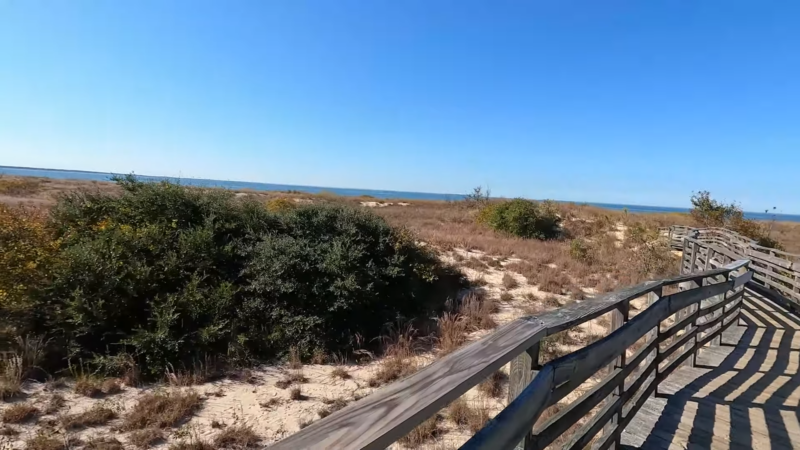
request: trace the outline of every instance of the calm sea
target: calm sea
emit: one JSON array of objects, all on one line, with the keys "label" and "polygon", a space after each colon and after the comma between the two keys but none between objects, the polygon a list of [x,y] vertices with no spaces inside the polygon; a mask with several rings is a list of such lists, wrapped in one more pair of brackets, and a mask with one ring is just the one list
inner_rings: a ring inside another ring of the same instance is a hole
[{"label": "calm sea", "polygon": [[[206,187],[220,187],[234,190],[247,189],[266,191],[287,191],[291,190],[310,193],[329,192],[344,196],[358,196],[367,195],[380,199],[441,200],[459,200],[465,197],[460,194],[445,194],[359,189],[338,188],[249,182],[165,177],[137,175],[139,179],[151,181],[169,180],[186,185]],[[116,174],[96,172],[29,168],[0,166],[0,174],[41,177],[60,179],[73,179],[107,181]],[[615,210],[621,210],[626,209],[631,212],[640,213],[668,213],[673,212],[686,213],[690,210],[684,208],[598,203],[585,202],[586,204],[603,208]],[[746,216],[751,219],[762,220],[770,220],[774,217],[770,214],[747,212]],[[800,215],[777,214],[775,219],[782,221],[800,222]]]}]

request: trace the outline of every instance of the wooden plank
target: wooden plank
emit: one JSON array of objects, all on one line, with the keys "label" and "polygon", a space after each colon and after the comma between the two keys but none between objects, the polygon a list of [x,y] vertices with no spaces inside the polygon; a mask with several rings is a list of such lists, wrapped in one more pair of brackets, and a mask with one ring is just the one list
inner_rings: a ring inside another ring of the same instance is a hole
[{"label": "wooden plank", "polygon": [[531,317],[517,320],[501,327],[497,331],[470,345],[455,351],[407,378],[389,385],[322,420],[313,423],[303,430],[273,445],[271,449],[282,450],[309,449],[384,449],[405,435],[418,425],[504,365],[520,353],[538,342],[545,334],[546,330],[541,320]]},{"label": "wooden plank", "polygon": [[[510,403],[517,398],[533,379],[538,371],[539,363],[540,349],[541,343],[537,342],[534,346],[530,348],[512,360],[510,369],[508,403]],[[519,442],[515,448],[519,450],[525,450],[530,448],[531,442],[531,432],[525,434],[524,438]]]},{"label": "wooden plank", "polygon": [[774,265],[784,269],[795,269],[795,264],[788,260],[769,255],[770,254],[763,253],[752,248],[747,248],[745,256],[751,258],[751,259],[768,262]]}]

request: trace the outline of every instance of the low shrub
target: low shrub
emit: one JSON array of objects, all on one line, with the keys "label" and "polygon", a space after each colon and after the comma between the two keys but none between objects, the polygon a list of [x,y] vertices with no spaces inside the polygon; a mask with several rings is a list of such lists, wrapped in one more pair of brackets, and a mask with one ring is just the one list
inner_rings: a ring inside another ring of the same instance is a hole
[{"label": "low shrub", "polygon": [[150,379],[196,367],[200,361],[225,357],[230,364],[280,356],[292,345],[301,357],[350,351],[357,334],[372,343],[387,323],[438,314],[463,283],[458,272],[441,264],[430,249],[418,245],[410,232],[393,228],[369,210],[333,204],[268,209],[254,200],[236,198],[231,192],[186,187],[166,182],[146,183],[129,176],[117,180],[122,192],[114,196],[97,192],[73,192],[62,197],[47,218],[26,209],[0,208],[0,315],[7,319],[0,326],[0,338],[28,333],[45,336],[51,344],[49,362],[84,360],[92,373],[122,376],[123,368],[115,363],[124,360]]},{"label": "low shrub", "polygon": [[570,241],[569,254],[573,259],[587,263],[593,262],[593,256],[590,245],[584,240],[580,238],[577,238]]},{"label": "low shrub", "polygon": [[561,220],[557,213],[555,206],[550,202],[539,202],[518,198],[511,201],[487,204],[478,214],[478,221],[487,225],[495,231],[522,238],[553,239],[559,236],[561,232],[560,224]]},{"label": "low shrub", "polygon": [[129,431],[152,428],[165,428],[172,427],[193,414],[202,406],[202,400],[196,392],[191,391],[183,393],[161,394],[145,394],[125,417],[121,426],[122,431]]}]

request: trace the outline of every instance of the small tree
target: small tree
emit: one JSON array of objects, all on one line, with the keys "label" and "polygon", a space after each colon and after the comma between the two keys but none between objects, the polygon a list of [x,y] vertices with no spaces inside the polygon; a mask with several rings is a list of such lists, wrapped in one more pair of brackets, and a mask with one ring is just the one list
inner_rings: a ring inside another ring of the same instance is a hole
[{"label": "small tree", "polygon": [[781,243],[770,237],[770,232],[761,224],[753,220],[745,218],[744,213],[740,206],[735,203],[725,204],[712,199],[708,191],[700,191],[692,196],[691,201],[693,207],[689,213],[700,227],[716,227],[727,228],[753,240],[762,246],[771,248],[782,249]]},{"label": "small tree", "polygon": [[712,199],[709,191],[699,191],[692,196],[691,201],[693,207],[689,213],[698,224],[704,227],[725,227],[727,224],[737,212],[741,212],[737,205],[733,204],[727,205]]},{"label": "small tree", "polygon": [[478,186],[473,189],[472,193],[466,194],[464,198],[464,202],[471,207],[481,207],[486,205],[489,201],[491,193],[490,189],[488,187],[484,190],[483,186]]}]

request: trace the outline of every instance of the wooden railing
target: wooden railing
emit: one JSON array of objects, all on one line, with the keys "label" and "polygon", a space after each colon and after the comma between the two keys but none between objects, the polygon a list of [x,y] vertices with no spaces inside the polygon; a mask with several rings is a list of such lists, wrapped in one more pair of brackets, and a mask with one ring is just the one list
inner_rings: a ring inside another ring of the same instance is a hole
[{"label": "wooden railing", "polygon": [[800,255],[790,253],[761,246],[749,239],[727,229],[715,228],[694,228],[682,226],[672,226],[667,231],[670,244],[675,248],[682,248],[686,257],[687,251],[692,254],[694,243],[703,243],[698,256],[701,260],[705,260],[708,252],[714,257],[720,257],[727,261],[742,259],[747,259],[751,261],[750,268],[754,273],[753,278],[756,283],[779,294],[789,301],[789,306],[795,310],[800,310]]},{"label": "wooden railing", "polygon": [[[683,275],[659,281],[652,281],[557,309],[536,317],[521,318],[501,327],[493,333],[442,358],[403,380],[389,385],[274,445],[273,449],[385,449],[510,361],[511,371],[508,406],[467,442],[461,449],[542,449],[571,428],[579,427],[564,448],[581,449],[592,441],[597,448],[605,449],[619,442],[622,431],[663,379],[705,345],[709,344],[737,319],[744,287],[752,275],[745,260],[722,265],[719,258],[703,259],[699,249],[689,260],[691,264]],[[581,349],[540,365],[540,346],[546,337],[569,330],[608,313],[612,313],[612,331],[605,337]],[[602,379],[553,417],[534,427],[542,412],[563,399],[592,377],[599,375]],[[631,301],[641,300],[649,304],[637,314],[630,307]]]}]

